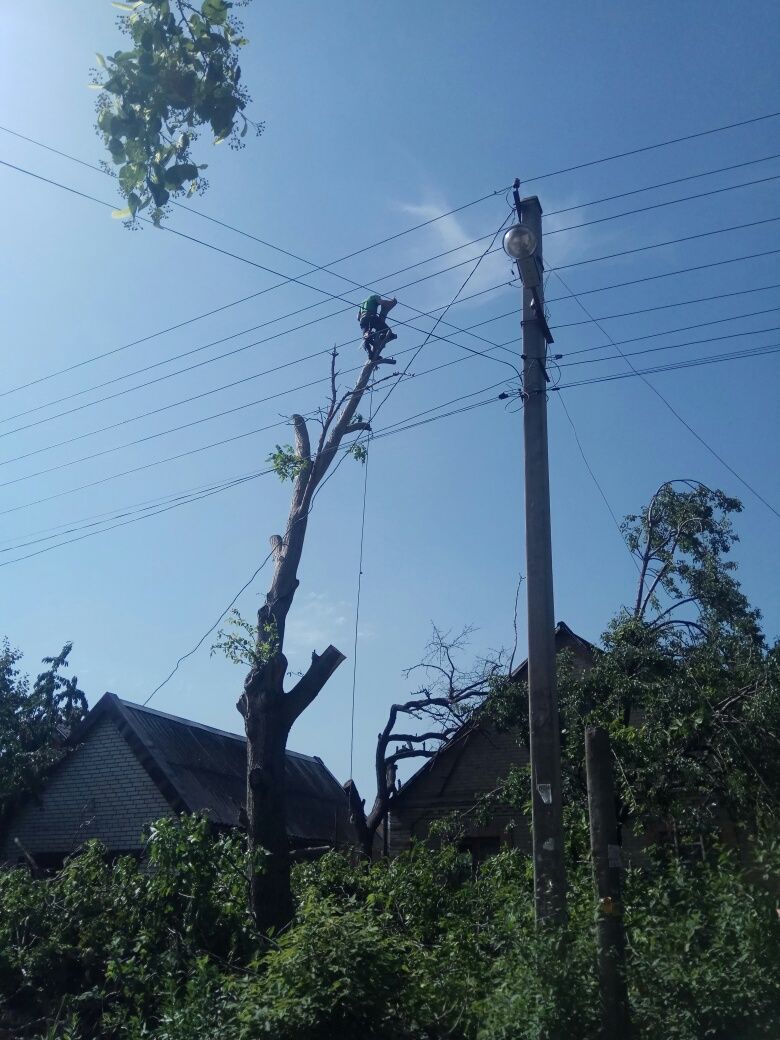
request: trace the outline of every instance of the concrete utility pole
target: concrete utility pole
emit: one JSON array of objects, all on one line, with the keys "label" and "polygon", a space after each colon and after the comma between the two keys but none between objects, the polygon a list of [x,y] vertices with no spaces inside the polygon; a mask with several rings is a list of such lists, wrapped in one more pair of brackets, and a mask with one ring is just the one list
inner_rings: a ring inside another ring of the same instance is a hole
[{"label": "concrete utility pole", "polygon": [[605,1040],[630,1040],[630,1024],[625,961],[625,936],[622,913],[621,892],[621,860],[615,806],[615,796],[610,744],[607,731],[600,727],[585,727],[585,746],[591,845],[595,888],[598,901],[597,916],[597,956],[602,1019],[602,1035]]},{"label": "concrete utility pole", "polygon": [[555,625],[553,591],[547,423],[547,343],[552,341],[544,312],[541,204],[536,196],[520,201],[519,183],[515,181],[514,196],[519,223],[532,234],[513,254],[506,245],[511,229],[505,238],[505,249],[516,258],[523,285],[523,318],[522,322],[525,467],[526,574],[528,613],[528,665],[530,756],[532,783],[532,829],[536,917],[538,922],[562,922],[566,915],[566,880],[564,863],[559,724],[554,635]]}]

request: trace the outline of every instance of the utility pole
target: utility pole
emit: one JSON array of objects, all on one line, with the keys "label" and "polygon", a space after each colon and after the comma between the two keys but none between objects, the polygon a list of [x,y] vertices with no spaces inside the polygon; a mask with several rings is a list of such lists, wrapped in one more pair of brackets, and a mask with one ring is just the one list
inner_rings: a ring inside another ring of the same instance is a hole
[{"label": "utility pole", "polygon": [[585,727],[585,747],[591,846],[595,888],[598,901],[597,916],[597,957],[602,1019],[602,1036],[607,1040],[629,1040],[630,1024],[625,963],[625,938],[622,912],[620,875],[621,867],[610,744],[607,732],[601,727]]},{"label": "utility pole", "polygon": [[[536,922],[564,922],[566,914],[566,881],[564,859],[559,724],[554,633],[555,625],[553,591],[547,422],[547,344],[552,342],[544,311],[541,204],[535,196],[520,201],[518,180],[514,184],[514,198],[520,229],[509,229],[503,242],[507,253],[515,257],[523,286],[523,317],[522,322],[525,473],[526,574],[528,613],[528,665],[530,760],[532,783],[532,833]],[[509,239],[515,233],[514,247]]]}]

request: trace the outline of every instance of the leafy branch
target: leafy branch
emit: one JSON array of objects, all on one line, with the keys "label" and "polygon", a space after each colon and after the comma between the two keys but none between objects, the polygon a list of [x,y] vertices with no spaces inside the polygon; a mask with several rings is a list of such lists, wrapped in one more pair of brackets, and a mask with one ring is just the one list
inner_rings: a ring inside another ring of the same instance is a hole
[{"label": "leafy branch", "polygon": [[240,148],[251,124],[259,135],[264,125],[253,123],[244,113],[252,98],[240,83],[239,51],[246,43],[240,24],[229,12],[239,4],[221,0],[203,0],[199,8],[183,0],[138,0],[132,3],[112,4],[125,13],[119,19],[119,28],[130,38],[131,48],[105,56],[98,53],[91,86],[100,91],[97,103],[97,128],[110,154],[112,164],[104,163],[106,171],[118,166],[119,188],[128,205],[112,214],[133,223],[137,214],[148,208],[153,222],[158,226],[171,198],[205,191],[207,184],[202,174],[207,164],[195,162],[191,150],[201,128],[210,127],[215,144],[227,140],[230,147]]},{"label": "leafy branch", "polygon": [[264,625],[262,632],[243,617],[237,609],[233,607],[227,621],[229,628],[217,631],[217,641],[211,646],[210,657],[220,651],[233,663],[258,668],[271,659],[278,650],[279,640],[273,620]]}]

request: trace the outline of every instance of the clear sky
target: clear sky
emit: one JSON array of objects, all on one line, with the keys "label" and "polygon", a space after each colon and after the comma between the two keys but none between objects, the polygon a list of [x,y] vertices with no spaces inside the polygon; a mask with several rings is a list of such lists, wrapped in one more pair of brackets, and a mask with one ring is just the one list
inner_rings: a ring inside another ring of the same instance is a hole
[{"label": "clear sky", "polygon": [[[201,142],[212,188],[193,207],[317,264],[326,263],[495,190],[496,196],[306,280],[353,302],[365,295],[342,278],[399,295],[398,319],[428,329],[405,305],[426,311],[449,303],[473,262],[407,287],[421,276],[480,255],[484,242],[396,276],[392,273],[496,230],[508,213],[503,190],[518,175],[545,209],[545,257],[617,341],[628,351],[700,342],[633,358],[641,368],[780,343],[780,253],[707,268],[715,262],[778,249],[779,220],[597,262],[580,261],[779,216],[780,118],[552,177],[540,175],[625,151],[780,110],[777,3],[537,3],[434,1],[384,5],[253,2],[247,10],[243,73],[266,132],[238,154]],[[21,548],[12,547],[101,514],[116,517],[127,508],[259,470],[285,429],[248,433],[321,401],[320,384],[257,403],[326,375],[322,356],[264,376],[265,370],[341,343],[341,369],[360,363],[354,310],[303,285],[289,285],[0,399],[0,564],[101,526]],[[377,441],[370,456],[355,720],[355,778],[370,798],[373,745],[391,701],[410,691],[402,670],[419,659],[433,622],[446,629],[474,624],[473,653],[511,644],[515,587],[523,566],[522,415],[497,403]],[[71,639],[73,664],[92,702],[106,690],[142,701],[209,626],[267,553],[268,535],[283,529],[290,487],[263,476],[210,497],[0,568],[0,630],[24,652],[27,669]],[[0,168],[5,390],[150,335],[275,284],[277,276],[194,243],[148,229],[131,234],[97,205],[7,168]],[[780,521],[680,423],[646,385],[634,377],[561,390],[585,453],[616,515],[636,510],[666,478],[693,477],[743,498],[736,558],[746,592],[764,612],[769,637],[780,635],[776,550]],[[113,8],[100,0],[49,1],[4,11],[0,124],[95,164],[102,157],[87,80],[94,53],[120,47]],[[321,756],[340,780],[349,773],[350,704],[363,469],[349,459],[321,494],[311,521],[287,643],[293,669],[333,641],[349,659],[293,729],[291,747]],[[583,461],[558,395],[550,394],[550,450],[557,617],[594,641],[634,588],[634,567]],[[649,376],[676,411],[778,510],[777,353]],[[485,338],[447,330],[453,342],[429,342],[377,421],[378,428],[476,391],[473,402],[496,396],[511,369],[458,348],[507,344],[519,354],[519,294],[502,253],[486,258],[464,293],[493,289],[452,308],[446,319]],[[236,731],[242,670],[208,654],[209,639],[152,701],[156,708]],[[546,288],[563,385],[628,370],[604,338],[552,273]],[[114,203],[118,198],[109,179],[0,131],[0,158]],[[302,274],[306,265],[192,214],[176,211],[170,225],[287,276]],[[55,414],[265,338],[243,352],[58,418]],[[566,231],[562,229],[630,210],[760,179],[761,183]],[[723,172],[593,206],[597,199],[715,170]],[[238,602],[250,617],[266,587],[263,573]],[[115,475],[238,435],[240,439],[124,476]],[[398,351],[418,345],[425,334],[399,326]],[[229,336],[235,338],[176,363],[165,360]],[[153,373],[120,378],[162,360]],[[462,364],[423,374],[462,355]]]}]

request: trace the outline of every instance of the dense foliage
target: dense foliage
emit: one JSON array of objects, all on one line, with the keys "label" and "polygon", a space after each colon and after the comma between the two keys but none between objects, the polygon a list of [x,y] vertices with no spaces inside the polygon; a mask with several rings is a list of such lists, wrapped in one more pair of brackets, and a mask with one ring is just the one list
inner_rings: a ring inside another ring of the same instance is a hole
[{"label": "dense foliage", "polygon": [[[633,604],[620,611],[603,636],[603,649],[594,649],[593,668],[584,672],[567,653],[559,656],[558,678],[565,803],[583,809],[587,801],[584,762],[584,726],[601,725],[608,730],[615,759],[621,823],[631,825],[635,835],[659,838],[686,852],[711,840],[743,841],[775,813],[780,797],[780,645],[769,647],[761,631],[759,612],[751,607],[736,578],[734,562],[728,558],[736,538],[730,518],[742,505],[722,493],[690,481],[663,484],[644,511],[628,517],[623,531],[638,563],[639,581]],[[498,725],[527,727],[527,688],[504,679],[497,682],[479,711]]]},{"label": "dense foliage", "polygon": [[128,49],[97,57],[100,68],[96,73],[93,85],[101,91],[97,105],[97,126],[118,173],[119,189],[127,200],[127,207],[113,215],[134,220],[137,213],[150,207],[151,219],[158,225],[171,198],[206,188],[202,173],[207,165],[195,163],[191,150],[201,128],[208,127],[216,144],[226,139],[232,147],[240,147],[251,121],[244,115],[251,98],[241,83],[240,48],[247,42],[230,10],[240,5],[223,0],[205,0],[196,6],[186,0],[138,0],[113,5],[126,13],[120,18],[120,27],[129,39]]},{"label": "dense foliage", "polygon": [[20,792],[32,789],[43,772],[62,755],[67,736],[86,714],[88,704],[75,676],[67,678],[61,674],[67,666],[72,644],[66,644],[57,656],[44,658],[43,663],[48,666],[32,683],[17,667],[22,655],[5,640],[0,645],[0,825],[9,800]]},{"label": "dense foliage", "polygon": [[[262,944],[247,912],[243,841],[235,836],[212,836],[204,820],[161,821],[149,841],[152,870],[128,858],[109,865],[95,843],[48,881],[35,880],[22,870],[0,874],[0,1015],[14,1036],[180,1040],[248,1040],[268,1036],[285,1040],[425,1038],[596,1040],[598,1013],[593,961],[593,906],[587,865],[571,863],[571,919],[563,932],[534,932],[529,861],[515,851],[499,854],[474,874],[469,860],[448,843],[437,850],[420,845],[393,862],[354,866],[335,852],[295,870],[297,916],[290,929]],[[768,881],[780,870],[780,847],[765,840],[754,849],[755,868],[748,877],[726,853],[689,868],[672,861],[626,877],[631,1000],[640,1040],[755,1040],[777,1036],[780,1025],[780,925]]]}]

